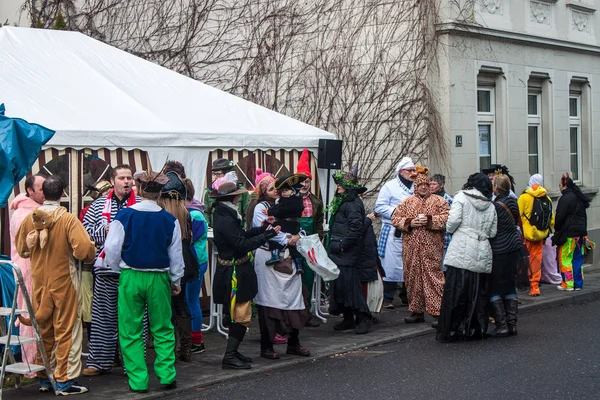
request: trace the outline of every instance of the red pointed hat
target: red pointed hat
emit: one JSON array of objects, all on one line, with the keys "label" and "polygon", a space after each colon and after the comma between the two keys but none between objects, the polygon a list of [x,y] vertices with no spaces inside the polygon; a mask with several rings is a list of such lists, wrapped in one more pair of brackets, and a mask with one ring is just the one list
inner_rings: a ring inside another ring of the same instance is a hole
[{"label": "red pointed hat", "polygon": [[311,173],[309,161],[309,152],[307,148],[304,148],[301,156],[299,159],[296,172],[300,174],[301,173],[307,175],[310,180],[314,179]]}]

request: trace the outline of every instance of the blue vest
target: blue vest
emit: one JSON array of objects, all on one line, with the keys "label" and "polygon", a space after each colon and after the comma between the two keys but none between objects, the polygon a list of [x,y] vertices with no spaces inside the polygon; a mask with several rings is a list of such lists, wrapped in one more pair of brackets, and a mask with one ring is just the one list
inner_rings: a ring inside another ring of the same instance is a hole
[{"label": "blue vest", "polygon": [[172,242],[176,218],[164,210],[157,212],[151,212],[139,211],[129,208],[124,208],[117,213],[115,220],[119,221],[123,226],[125,234],[121,257],[128,266],[138,269],[168,269],[170,264],[168,250]]}]

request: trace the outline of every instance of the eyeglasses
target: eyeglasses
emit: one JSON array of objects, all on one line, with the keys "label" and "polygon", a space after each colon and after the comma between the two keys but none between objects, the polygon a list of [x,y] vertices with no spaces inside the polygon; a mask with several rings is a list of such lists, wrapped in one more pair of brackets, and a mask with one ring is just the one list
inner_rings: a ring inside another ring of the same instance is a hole
[{"label": "eyeglasses", "polygon": [[408,169],[404,169],[404,171],[412,172],[416,172],[416,168],[412,168]]},{"label": "eyeglasses", "polygon": [[212,172],[212,175],[218,177],[223,177],[224,175],[224,173],[219,171],[214,171],[216,172]]}]

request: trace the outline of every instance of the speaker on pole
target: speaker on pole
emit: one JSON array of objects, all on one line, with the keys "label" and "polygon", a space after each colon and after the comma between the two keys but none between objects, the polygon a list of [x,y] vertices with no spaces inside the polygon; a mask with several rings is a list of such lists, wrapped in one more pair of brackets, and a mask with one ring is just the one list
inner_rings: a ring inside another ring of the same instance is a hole
[{"label": "speaker on pole", "polygon": [[319,139],[318,158],[318,162],[317,164],[318,168],[329,169],[333,169],[337,170],[341,168],[342,162],[342,146],[343,140]]}]

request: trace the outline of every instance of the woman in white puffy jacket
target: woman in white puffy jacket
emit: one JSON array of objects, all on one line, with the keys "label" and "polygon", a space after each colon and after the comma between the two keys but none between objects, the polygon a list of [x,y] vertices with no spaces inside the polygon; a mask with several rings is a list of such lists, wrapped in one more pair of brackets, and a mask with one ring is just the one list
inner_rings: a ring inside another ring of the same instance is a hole
[{"label": "woman in white puffy jacket", "polygon": [[453,235],[444,260],[447,270],[441,309],[437,330],[436,340],[443,341],[483,337],[487,328],[485,313],[487,279],[492,269],[492,250],[488,239],[495,237],[497,228],[497,217],[495,208],[492,202],[492,184],[487,175],[482,173],[476,173],[471,175],[461,191],[455,195],[446,226],[447,232]]}]

